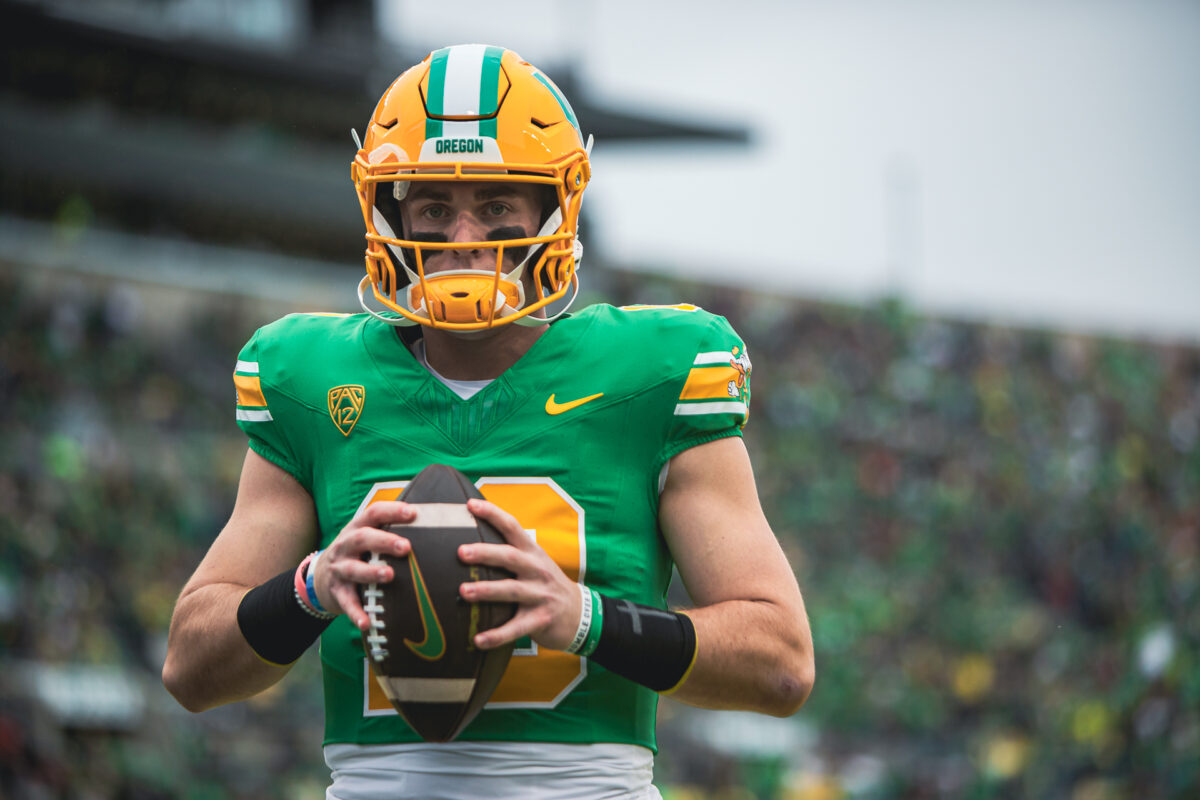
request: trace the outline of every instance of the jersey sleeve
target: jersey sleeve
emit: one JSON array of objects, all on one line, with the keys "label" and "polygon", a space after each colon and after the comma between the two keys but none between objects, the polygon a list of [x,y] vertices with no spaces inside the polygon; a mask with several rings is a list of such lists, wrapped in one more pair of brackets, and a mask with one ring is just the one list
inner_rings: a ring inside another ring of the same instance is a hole
[{"label": "jersey sleeve", "polygon": [[260,362],[260,341],[263,332],[260,328],[240,351],[234,370],[233,379],[236,391],[236,420],[238,425],[249,438],[249,447],[258,454],[289,473],[305,486],[306,481],[279,417],[285,398],[273,390],[269,378],[271,365]]},{"label": "jersey sleeve", "polygon": [[702,333],[695,341],[694,352],[686,352],[675,387],[679,390],[675,400],[664,461],[690,447],[730,435],[739,435],[749,416],[751,363],[744,342],[724,317],[710,316]]}]

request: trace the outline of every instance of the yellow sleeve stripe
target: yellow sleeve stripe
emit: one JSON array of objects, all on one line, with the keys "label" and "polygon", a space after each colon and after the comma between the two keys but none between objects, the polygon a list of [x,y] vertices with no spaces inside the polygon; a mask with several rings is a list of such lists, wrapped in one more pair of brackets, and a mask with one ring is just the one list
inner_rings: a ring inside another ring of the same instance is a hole
[{"label": "yellow sleeve stripe", "polygon": [[683,303],[685,304],[662,305],[644,304],[639,304],[620,306],[619,309],[623,311],[662,310],[667,309],[681,311],[692,312],[700,310],[700,307],[692,304]]},{"label": "yellow sleeve stripe", "polygon": [[235,374],[233,378],[237,392],[237,402],[238,406],[257,407],[266,407],[268,404],[262,392],[260,378],[256,375],[243,375]]},{"label": "yellow sleeve stripe", "polygon": [[722,366],[716,366],[694,367],[689,374],[680,396],[679,400],[696,400],[731,399],[728,387],[731,381],[737,381],[740,373],[727,363]]}]

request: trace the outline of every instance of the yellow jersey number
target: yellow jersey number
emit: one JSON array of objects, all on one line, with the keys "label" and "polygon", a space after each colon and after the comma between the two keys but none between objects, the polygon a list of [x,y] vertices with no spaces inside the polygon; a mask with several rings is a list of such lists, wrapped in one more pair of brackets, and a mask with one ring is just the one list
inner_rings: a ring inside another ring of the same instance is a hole
[{"label": "yellow jersey number", "polygon": [[[584,532],[584,510],[551,478],[527,478],[484,477],[475,483],[485,498],[511,513],[572,581],[583,580],[586,564]],[[503,677],[485,708],[553,708],[575,688],[586,675],[586,663],[577,656],[554,650],[543,649],[525,639],[526,647],[517,647]],[[366,667],[364,673],[367,715],[396,713]],[[408,481],[375,483],[358,511],[375,502],[397,500]]]}]

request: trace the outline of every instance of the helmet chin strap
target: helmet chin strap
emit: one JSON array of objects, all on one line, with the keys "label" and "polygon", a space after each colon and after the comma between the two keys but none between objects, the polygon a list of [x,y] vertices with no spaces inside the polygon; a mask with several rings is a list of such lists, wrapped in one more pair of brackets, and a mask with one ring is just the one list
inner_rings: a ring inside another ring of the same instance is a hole
[{"label": "helmet chin strap", "polygon": [[370,276],[365,274],[358,284],[357,291],[358,298],[360,305],[364,311],[376,319],[389,325],[397,327],[409,327],[419,324],[402,316],[384,316],[368,306],[365,299],[365,291],[370,282]]},{"label": "helmet chin strap", "polygon": [[[573,273],[571,279],[571,292],[564,304],[559,310],[549,316],[539,317],[529,314],[513,321],[513,324],[531,327],[546,325],[556,320],[568,311],[577,297],[579,292],[578,277]],[[583,254],[583,245],[576,237],[573,247],[573,253],[575,264],[575,273],[579,269]]]}]

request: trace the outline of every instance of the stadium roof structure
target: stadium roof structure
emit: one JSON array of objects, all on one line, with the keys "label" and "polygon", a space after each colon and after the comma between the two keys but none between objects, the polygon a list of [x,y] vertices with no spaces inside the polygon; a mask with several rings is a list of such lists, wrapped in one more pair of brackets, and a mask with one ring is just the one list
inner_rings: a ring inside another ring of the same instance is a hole
[{"label": "stadium roof structure", "polygon": [[[150,3],[7,2],[0,3],[0,166],[7,178],[0,190],[0,211],[24,217],[55,219],[69,201],[113,227],[179,235],[195,239],[278,248],[341,262],[361,248],[361,221],[348,176],[353,149],[349,128],[364,125],[381,91],[402,68],[424,57],[375,39],[345,36],[346,26],[309,18],[307,34],[291,42],[256,42],[184,29],[146,11],[163,5]],[[746,127],[702,124],[659,113],[639,113],[613,108],[596,99],[566,65],[545,65],[571,99],[583,128],[600,142],[683,141],[741,147],[752,138]],[[351,25],[369,28],[370,3],[329,4],[310,0],[300,5],[310,16],[352,10]]]}]

